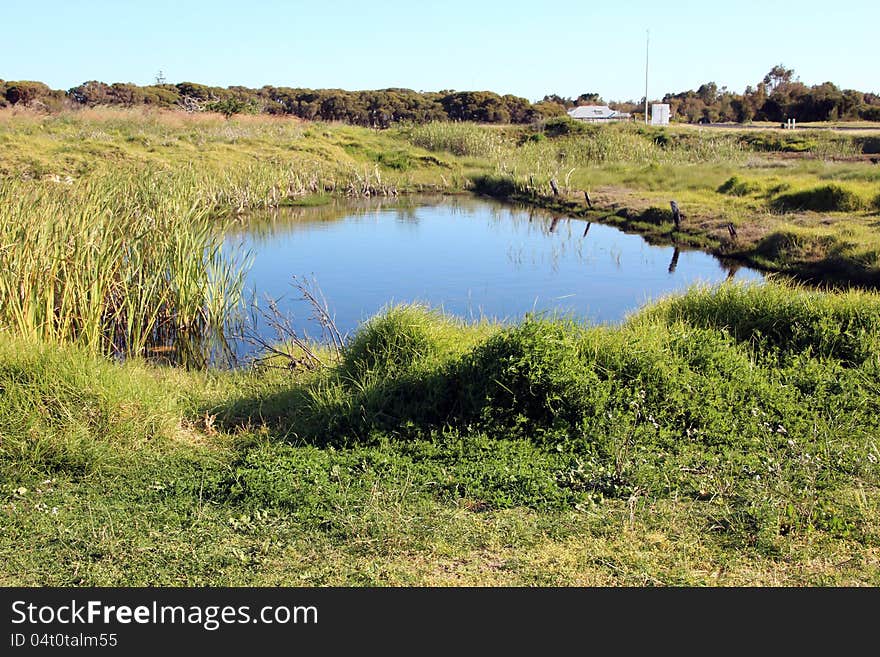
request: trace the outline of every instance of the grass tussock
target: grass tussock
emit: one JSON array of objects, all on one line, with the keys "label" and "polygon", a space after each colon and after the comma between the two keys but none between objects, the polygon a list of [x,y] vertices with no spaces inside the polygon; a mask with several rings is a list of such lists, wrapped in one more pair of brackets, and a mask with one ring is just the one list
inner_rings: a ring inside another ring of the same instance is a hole
[{"label": "grass tussock", "polygon": [[718,193],[740,197],[747,196],[752,194],[759,193],[762,189],[760,182],[743,179],[737,176],[733,176],[729,178],[717,189]]},{"label": "grass tussock", "polygon": [[876,294],[855,290],[831,294],[803,287],[769,285],[761,287],[723,287],[716,290],[696,289],[685,295],[665,300],[645,313],[647,318],[661,318],[667,322],[681,322],[700,327],[726,330],[737,341],[746,343],[767,353],[797,354],[802,353],[821,360],[832,359],[845,365],[861,366],[880,355],[880,301]]},{"label": "grass tussock", "polygon": [[867,204],[859,193],[842,185],[833,183],[804,190],[779,194],[772,200],[772,208],[781,212],[804,211],[829,212],[853,212],[865,209]]},{"label": "grass tussock", "polygon": [[0,343],[0,471],[7,478],[12,467],[20,477],[29,472],[54,475],[84,476],[99,470],[118,467],[134,454],[146,450],[167,451],[182,443],[185,431],[182,423],[187,407],[174,387],[173,380],[134,362],[124,365],[113,363],[79,348],[50,346],[38,342],[14,339],[5,334]]}]

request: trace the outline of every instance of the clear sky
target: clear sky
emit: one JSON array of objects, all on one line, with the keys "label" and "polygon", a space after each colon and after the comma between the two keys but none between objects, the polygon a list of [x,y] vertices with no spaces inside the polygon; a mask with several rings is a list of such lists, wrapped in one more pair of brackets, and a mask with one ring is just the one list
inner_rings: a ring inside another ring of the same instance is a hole
[{"label": "clear sky", "polygon": [[650,28],[650,97],[690,89],[710,80],[740,93],[747,84],[756,84],[774,64],[783,63],[809,85],[831,80],[842,87],[880,93],[879,0],[814,1],[648,2],[620,0],[579,1],[451,0],[440,2],[381,0],[0,0],[0,79],[33,79],[64,90],[90,79],[151,84],[160,68],[169,82],[191,81],[214,85],[275,86],[358,89],[404,87],[420,90],[489,90],[520,95],[535,101],[550,92],[572,97],[584,92],[598,92],[607,100],[639,99],[644,95],[645,31]]}]

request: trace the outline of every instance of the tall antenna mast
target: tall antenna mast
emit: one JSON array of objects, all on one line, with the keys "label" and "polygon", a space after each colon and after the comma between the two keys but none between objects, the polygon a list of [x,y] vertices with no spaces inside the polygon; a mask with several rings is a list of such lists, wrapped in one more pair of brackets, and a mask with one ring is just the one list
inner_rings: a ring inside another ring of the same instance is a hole
[{"label": "tall antenna mast", "polygon": [[646,54],[645,77],[645,124],[648,125],[648,77],[649,55],[649,41],[650,31],[646,29]]}]

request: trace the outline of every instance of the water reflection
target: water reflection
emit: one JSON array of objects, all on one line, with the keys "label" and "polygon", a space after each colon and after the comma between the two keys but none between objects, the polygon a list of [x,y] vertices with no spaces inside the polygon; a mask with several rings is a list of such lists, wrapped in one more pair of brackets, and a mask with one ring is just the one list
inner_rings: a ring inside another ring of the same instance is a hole
[{"label": "water reflection", "polygon": [[245,283],[259,300],[267,296],[278,300],[280,309],[293,315],[293,325],[305,329],[309,312],[290,285],[293,276],[314,276],[328,300],[338,327],[346,333],[390,303],[421,302],[472,320],[484,316],[514,321],[530,311],[570,313],[592,322],[616,322],[647,301],[699,282],[716,283],[729,279],[760,280],[762,275],[748,268],[721,262],[709,254],[671,246],[651,246],[638,236],[626,234],[614,228],[524,207],[513,207],[469,196],[361,200],[351,203],[335,202],[319,207],[282,209],[253,218],[228,234],[228,240],[252,252],[254,262]]},{"label": "water reflection", "polygon": [[676,245],[673,252],[672,258],[667,269],[668,273],[672,274],[676,271],[680,254],[680,249]]}]

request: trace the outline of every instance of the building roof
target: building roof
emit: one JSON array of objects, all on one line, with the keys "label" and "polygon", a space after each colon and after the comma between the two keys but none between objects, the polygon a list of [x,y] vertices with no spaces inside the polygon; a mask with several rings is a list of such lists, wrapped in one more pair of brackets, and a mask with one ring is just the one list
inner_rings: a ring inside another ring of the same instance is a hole
[{"label": "building roof", "polygon": [[604,105],[588,105],[581,106],[568,110],[568,114],[571,118],[578,119],[606,119],[617,118],[623,116],[616,111]]}]

